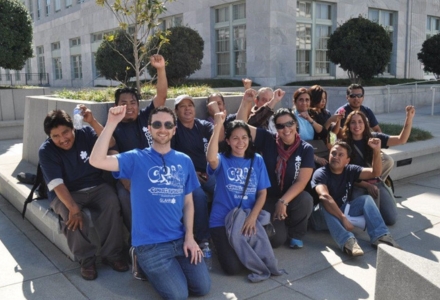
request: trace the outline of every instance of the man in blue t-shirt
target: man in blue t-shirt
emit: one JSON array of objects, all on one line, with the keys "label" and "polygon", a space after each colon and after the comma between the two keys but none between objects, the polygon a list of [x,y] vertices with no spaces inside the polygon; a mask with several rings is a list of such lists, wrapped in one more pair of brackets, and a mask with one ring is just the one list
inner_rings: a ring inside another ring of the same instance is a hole
[{"label": "man in blue t-shirt", "polygon": [[[336,110],[335,114],[342,114],[345,116],[341,120],[340,128],[342,128],[348,115],[353,111],[357,111],[359,110],[363,112],[366,116],[369,122],[370,127],[376,132],[381,132],[379,124],[372,110],[367,107],[362,105],[364,98],[364,89],[362,85],[358,84],[351,84],[346,91],[346,96],[348,103],[340,107]],[[339,131],[339,135],[343,132]],[[338,135],[340,139],[342,137]]]},{"label": "man in blue t-shirt", "polygon": [[[153,140],[148,130],[148,121],[151,111],[156,107],[165,105],[167,94],[167,81],[165,69],[165,60],[161,55],[157,54],[150,57],[150,64],[157,69],[157,81],[156,88],[157,94],[146,108],[139,110],[139,102],[140,96],[136,88],[123,88],[115,90],[115,106],[126,105],[126,114],[123,119],[118,125],[113,135],[116,141],[116,146],[111,149],[109,153],[114,154],[121,153],[138,148],[139,149],[149,148]],[[126,179],[119,179],[116,185],[118,196],[120,200],[124,224],[131,233],[131,222],[132,218],[131,213],[130,190],[130,180]]]},{"label": "man in blue t-shirt", "polygon": [[115,270],[121,272],[128,270],[128,265],[122,256],[123,242],[122,220],[120,214],[120,205],[114,189],[102,179],[102,171],[93,167],[89,163],[89,158],[95,142],[102,130],[102,126],[85,106],[80,105],[85,119],[93,128],[86,126],[80,129],[74,129],[71,117],[64,110],[54,110],[48,113],[44,121],[44,130],[49,137],[41,146],[39,152],[39,159],[45,181],[49,191],[50,205],[54,212],[60,216],[61,230],[66,237],[69,248],[81,265],[81,276],[87,280],[93,280],[97,277],[97,273],[95,264],[98,247],[89,241],[90,225],[88,219],[84,214],[83,209],[88,208],[91,212],[93,227],[97,230],[101,244],[100,254],[103,262],[109,265]]},{"label": "man in blue t-shirt", "polygon": [[353,220],[350,218],[364,216],[366,229],[370,237],[371,244],[374,246],[383,243],[400,248],[390,234],[372,197],[368,195],[363,195],[354,199],[351,199],[352,188],[355,181],[379,176],[381,172],[380,139],[373,138],[369,140],[368,144],[373,150],[373,159],[372,168],[364,168],[350,164],[351,147],[346,143],[338,140],[331,149],[329,157],[329,164],[316,170],[312,178],[311,185],[319,197],[321,214],[324,218],[331,235],[342,251],[346,252],[349,256],[360,256],[364,254],[351,231],[354,229]]},{"label": "man in blue t-shirt", "polygon": [[151,113],[148,125],[153,142],[150,148],[144,149],[138,149],[115,155],[107,155],[107,148],[114,130],[125,114],[126,106],[117,106],[110,109],[106,126],[97,141],[90,158],[90,163],[95,167],[113,172],[115,178],[127,178],[131,180],[132,202],[133,212],[132,241],[137,257],[137,261],[147,276],[149,281],[163,299],[186,299],[188,295],[201,296],[206,295],[210,289],[211,282],[207,268],[204,263],[202,251],[195,241],[193,233],[194,209],[192,194],[200,185],[193,165],[189,157],[184,154],[171,149],[170,142],[176,131],[176,117],[172,111],[166,107],[158,107]]}]

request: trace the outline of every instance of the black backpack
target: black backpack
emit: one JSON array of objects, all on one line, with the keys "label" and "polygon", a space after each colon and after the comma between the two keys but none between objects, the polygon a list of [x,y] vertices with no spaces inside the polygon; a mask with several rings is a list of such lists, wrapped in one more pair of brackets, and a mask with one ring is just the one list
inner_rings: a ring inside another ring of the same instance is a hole
[{"label": "black backpack", "polygon": [[[30,203],[34,200],[46,199],[48,196],[48,189],[46,183],[45,183],[42,171],[40,164],[38,162],[37,171],[37,172],[33,186],[29,195],[24,203],[22,214],[23,219],[24,219],[27,206]],[[36,198],[34,198],[34,192],[38,193]]]}]

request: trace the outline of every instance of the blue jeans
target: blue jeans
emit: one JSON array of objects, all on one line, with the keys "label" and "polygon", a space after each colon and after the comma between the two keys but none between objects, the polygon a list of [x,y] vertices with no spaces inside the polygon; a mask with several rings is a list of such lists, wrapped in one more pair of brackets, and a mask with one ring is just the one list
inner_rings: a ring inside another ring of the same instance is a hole
[{"label": "blue jeans", "polygon": [[210,238],[209,225],[208,202],[208,197],[206,192],[213,194],[216,181],[214,176],[209,176],[207,182],[200,185],[200,187],[193,191],[194,213],[194,234],[197,240],[198,241],[207,240]]},{"label": "blue jeans", "polygon": [[211,279],[207,268],[203,260],[197,264],[190,264],[190,257],[185,257],[183,250],[183,239],[157,244],[136,246],[135,250],[137,255],[138,263],[147,276],[149,281],[160,295],[164,299],[187,299],[189,295],[196,296],[202,296],[209,293],[211,285]]},{"label": "blue jeans", "polygon": [[[371,243],[375,242],[378,238],[386,234],[390,234],[372,197],[368,195],[361,195],[350,202],[349,216],[360,216],[363,214],[366,222],[367,232],[369,234]],[[345,244],[349,238],[354,238],[354,233],[347,231],[339,219],[326,211],[324,207],[320,205],[321,212],[325,220],[331,235],[339,247],[342,251]],[[346,202],[340,208],[343,212],[345,208]]]}]

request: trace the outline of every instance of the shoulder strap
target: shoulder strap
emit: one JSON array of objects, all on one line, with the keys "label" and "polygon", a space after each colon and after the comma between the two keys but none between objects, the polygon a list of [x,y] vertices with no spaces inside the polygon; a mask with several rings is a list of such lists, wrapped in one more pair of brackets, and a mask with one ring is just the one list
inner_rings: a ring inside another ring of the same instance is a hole
[{"label": "shoulder strap", "polygon": [[[359,148],[354,144],[353,145],[356,151],[363,160],[365,160],[363,155]],[[365,162],[369,168],[370,166],[371,168],[371,163],[370,163],[366,161]]]},{"label": "shoulder strap", "polygon": [[[44,180],[43,175],[40,164],[38,162],[37,168],[37,172],[35,182],[26,200],[25,200],[22,212],[22,218],[24,219],[27,207],[28,204],[34,200],[33,197],[35,191]],[[36,199],[41,199],[39,198],[38,198]]]},{"label": "shoulder strap", "polygon": [[252,170],[253,163],[254,159],[254,157],[252,157],[251,160],[250,168],[249,168],[245,182],[245,184],[243,189],[242,196],[240,202],[241,203],[237,206],[240,208],[242,204],[243,199],[245,195],[246,190],[250,179],[250,177]]}]

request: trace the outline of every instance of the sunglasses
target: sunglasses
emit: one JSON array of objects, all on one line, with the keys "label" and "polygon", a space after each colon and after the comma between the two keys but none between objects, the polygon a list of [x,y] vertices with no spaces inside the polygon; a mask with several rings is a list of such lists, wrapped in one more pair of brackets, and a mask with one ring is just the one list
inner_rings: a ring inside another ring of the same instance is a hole
[{"label": "sunglasses", "polygon": [[360,98],[361,98],[365,95],[361,94],[350,94],[349,97],[352,98],[357,98],[355,97]]},{"label": "sunglasses", "polygon": [[275,128],[278,130],[281,130],[285,128],[286,127],[290,128],[291,127],[296,124],[294,121],[290,121],[282,124],[275,124]]},{"label": "sunglasses", "polygon": [[162,125],[167,129],[169,130],[174,128],[175,124],[173,122],[169,121],[167,121],[163,123],[160,121],[155,121],[151,123],[151,127],[155,129],[159,129],[163,126]]}]

